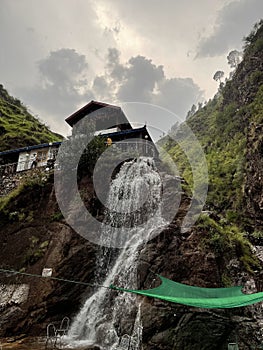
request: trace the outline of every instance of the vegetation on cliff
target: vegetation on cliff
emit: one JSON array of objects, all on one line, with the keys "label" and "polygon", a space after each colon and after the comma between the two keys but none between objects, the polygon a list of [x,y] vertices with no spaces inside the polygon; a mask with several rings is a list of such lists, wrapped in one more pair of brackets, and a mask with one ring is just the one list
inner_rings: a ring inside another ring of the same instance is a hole
[{"label": "vegetation on cliff", "polygon": [[[247,164],[246,161],[248,130],[250,125],[263,123],[263,28],[263,24],[260,24],[258,30],[249,35],[245,40],[246,44],[243,61],[238,66],[233,75],[232,80],[227,81],[225,86],[221,87],[216,96],[194,114],[188,118],[186,122],[190,127],[203,147],[207,160],[209,172],[209,188],[207,201],[206,203],[207,209],[214,210],[218,213],[225,214],[226,218],[233,220],[235,216],[239,216],[244,214],[244,192],[246,168]],[[191,186],[192,181],[190,166],[175,141],[168,139],[165,146],[171,156],[175,158],[183,176]],[[179,129],[184,127],[180,125]]]},{"label": "vegetation on cliff", "polygon": [[0,83],[0,152],[11,149],[39,144],[61,140],[62,136],[51,131],[47,126],[42,123],[35,117],[30,114],[25,106],[18,99],[13,97],[8,94],[8,93]]},{"label": "vegetation on cliff", "polygon": [[[186,123],[192,130],[202,146],[207,160],[209,180],[209,185],[205,209],[211,211],[217,216],[216,220],[210,219],[209,226],[206,218],[206,229],[216,233],[209,238],[215,250],[221,250],[222,256],[227,250],[231,240],[235,247],[238,243],[242,248],[242,259],[246,268],[250,270],[249,266],[258,264],[251,258],[248,239],[258,235],[262,237],[262,223],[258,218],[256,227],[254,217],[262,208],[257,207],[253,212],[248,207],[249,198],[253,184],[257,183],[257,192],[262,194],[262,167],[253,165],[262,158],[263,140],[261,136],[254,133],[263,122],[263,22],[259,22],[254,28],[251,34],[244,39],[245,43],[243,59],[232,73],[232,79],[220,84],[219,90],[215,97],[193,114],[189,113]],[[188,184],[186,189],[191,193],[192,181],[192,172],[189,162],[177,143],[172,138],[166,138],[165,148],[175,161],[183,177]],[[184,132],[184,125],[177,125],[172,128],[171,132],[177,135]],[[204,219],[200,219],[198,225],[204,227]],[[249,179],[253,176],[249,173],[253,167],[254,180]],[[238,230],[239,234],[232,232],[235,226],[234,232]],[[249,144],[249,139],[253,140]]]}]

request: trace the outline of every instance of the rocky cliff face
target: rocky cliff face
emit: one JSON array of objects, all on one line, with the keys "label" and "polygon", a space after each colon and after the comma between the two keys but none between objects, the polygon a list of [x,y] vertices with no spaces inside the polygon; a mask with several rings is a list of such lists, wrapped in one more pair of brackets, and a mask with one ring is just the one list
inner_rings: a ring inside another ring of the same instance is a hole
[{"label": "rocky cliff face", "polygon": [[[10,205],[6,210],[1,212],[1,228],[0,233],[2,245],[1,260],[1,268],[15,270],[28,273],[41,275],[42,269],[46,267],[53,269],[53,275],[67,279],[80,281],[92,279],[94,271],[94,263],[96,251],[96,247],[75,234],[62,218],[56,203],[52,181],[50,178],[45,185],[36,184],[29,188],[25,188]],[[28,294],[26,300],[7,300],[1,304],[1,325],[0,329],[1,335],[9,336],[20,333],[31,334],[44,334],[44,330],[48,322],[52,320],[56,321],[66,315],[70,315],[77,311],[82,301],[83,296],[90,288],[70,283],[53,281],[42,278],[36,278],[19,275],[5,274],[1,273],[1,283],[7,285],[25,285],[28,289]]]},{"label": "rocky cliff face", "polygon": [[[56,203],[51,176],[44,186],[37,184],[19,194],[2,215],[0,236],[3,243],[1,268],[12,269],[27,273],[40,274],[44,267],[53,268],[53,276],[70,280],[89,282],[94,282],[95,262],[99,247],[83,239],[71,230],[61,217]],[[242,349],[252,349],[252,344],[259,344],[260,327],[257,316],[258,309],[254,307],[231,310],[208,310],[186,307],[154,299],[138,297],[142,303],[143,349],[147,350],[160,349],[164,350],[173,349],[225,349],[228,342],[233,342],[237,338]],[[180,234],[180,224],[187,211],[190,199],[184,194],[180,208],[174,220],[169,226],[142,249],[140,256],[138,270],[138,281],[141,288],[151,288],[159,283],[152,271],[185,284],[207,287],[222,286],[222,277],[226,267],[233,283],[242,282],[251,278],[244,269],[237,257],[218,255],[206,245],[204,239],[209,233],[206,229],[194,228],[186,234]],[[47,323],[59,321],[65,316],[73,317],[87,296],[94,292],[94,288],[72,283],[17,275],[1,274],[1,283],[6,286],[23,286],[27,291],[25,298],[10,298],[1,303],[1,313],[0,324],[1,336],[10,336],[15,334],[44,335]],[[123,315],[119,328],[122,333],[128,333],[134,324]],[[93,196],[90,180],[86,179],[85,182],[87,201]],[[7,290],[2,288],[0,292],[4,296]],[[113,298],[116,292],[112,290]]]},{"label": "rocky cliff face", "polygon": [[[144,328],[144,349],[151,349],[225,349],[228,343],[237,341],[241,349],[251,349],[260,343],[262,335],[261,329],[262,321],[262,305],[258,304],[247,308],[216,310],[208,310],[171,304],[154,299],[143,299],[142,316]],[[144,249],[141,256],[142,261],[141,271],[145,272],[146,267],[176,281],[191,285],[207,287],[217,287],[222,286],[222,278],[227,270],[234,285],[246,285],[247,291],[252,292],[259,291],[256,287],[254,278],[244,270],[237,258],[227,259],[219,258],[211,251],[205,249],[202,244],[205,232],[194,229],[186,236],[181,236],[178,232],[177,227],[172,225],[158,238]],[[143,286],[148,288],[154,287],[153,282],[154,276],[150,273],[145,276]]]},{"label": "rocky cliff face", "polygon": [[[153,288],[159,284],[158,280],[152,271],[178,282],[196,286],[208,287],[225,287],[228,283],[232,285],[245,285],[244,292],[252,293],[263,290],[260,282],[262,277],[258,274],[253,275],[246,271],[236,252],[225,251],[221,254],[211,246],[207,246],[205,242],[210,235],[209,229],[198,227],[198,225],[188,232],[182,235],[179,229],[181,221],[188,209],[188,200],[185,196],[174,222],[155,239],[146,245],[141,254],[139,269],[139,276],[142,288]],[[218,310],[209,310],[165,303],[156,299],[143,298],[142,303],[142,317],[144,328],[143,337],[144,349],[190,349],[226,349],[228,343],[238,342],[240,349],[251,349],[262,340],[262,303],[245,308]],[[258,246],[254,251],[259,259],[259,266],[263,267],[262,247]]]},{"label": "rocky cliff face", "polygon": [[263,124],[258,124],[254,123],[251,124],[248,132],[247,147],[247,162],[246,183],[245,187],[246,197],[246,205],[248,214],[254,222],[253,223],[256,231],[263,231]]}]

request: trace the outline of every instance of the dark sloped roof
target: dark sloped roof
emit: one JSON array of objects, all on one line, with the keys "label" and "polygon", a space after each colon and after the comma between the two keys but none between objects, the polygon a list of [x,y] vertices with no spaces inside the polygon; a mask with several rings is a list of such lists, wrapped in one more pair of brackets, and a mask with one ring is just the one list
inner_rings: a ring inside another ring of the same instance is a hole
[{"label": "dark sloped roof", "polygon": [[75,124],[86,115],[95,111],[101,108],[110,107],[110,108],[120,110],[121,108],[117,106],[101,102],[92,100],[87,104],[72,114],[67,118],[66,117],[66,121],[71,127]]},{"label": "dark sloped roof", "polygon": [[100,135],[107,137],[107,136],[112,137],[120,136],[125,135],[130,135],[134,134],[135,135],[141,133],[142,133],[148,136],[148,140],[151,141],[152,141],[151,136],[150,136],[146,127],[147,126],[142,126],[144,127],[133,129],[131,129],[120,131],[109,133],[105,134],[107,133]]},{"label": "dark sloped roof", "polygon": [[61,141],[57,141],[57,142],[48,143],[36,145],[24,147],[16,149],[9,150],[1,152],[0,151],[0,156],[2,156],[10,154],[18,153],[26,151],[30,151],[36,149],[44,148],[52,146],[60,146],[62,142]]}]

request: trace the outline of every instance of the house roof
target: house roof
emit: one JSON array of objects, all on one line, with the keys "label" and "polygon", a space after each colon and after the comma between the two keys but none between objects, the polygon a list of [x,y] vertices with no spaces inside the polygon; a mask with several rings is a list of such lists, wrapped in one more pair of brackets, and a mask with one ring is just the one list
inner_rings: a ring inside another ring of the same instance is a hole
[{"label": "house roof", "polygon": [[80,109],[75,112],[68,117],[67,117],[65,121],[72,127],[75,124],[86,115],[95,111],[101,108],[109,107],[113,109],[120,110],[121,108],[117,106],[93,100],[91,101]]},{"label": "house roof", "polygon": [[147,130],[146,126],[142,126],[144,127],[134,129],[130,129],[114,132],[101,135],[102,136],[109,137],[113,137],[113,138],[118,136],[127,135],[134,135],[138,134],[143,133],[143,134],[148,136],[148,141],[152,141],[152,139]]},{"label": "house roof", "polygon": [[48,143],[36,145],[24,147],[16,149],[9,150],[1,152],[0,153],[0,157],[5,155],[17,153],[28,151],[30,151],[36,149],[44,148],[52,146],[60,146],[62,142],[61,141],[57,141],[57,142]]}]

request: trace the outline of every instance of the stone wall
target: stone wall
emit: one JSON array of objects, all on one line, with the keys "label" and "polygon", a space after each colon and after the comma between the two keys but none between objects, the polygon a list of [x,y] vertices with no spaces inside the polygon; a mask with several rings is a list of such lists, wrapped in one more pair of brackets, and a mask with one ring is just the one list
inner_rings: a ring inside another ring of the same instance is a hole
[{"label": "stone wall", "polygon": [[8,195],[11,191],[18,187],[21,182],[29,178],[33,179],[31,178],[37,177],[41,174],[44,173],[44,168],[34,168],[23,172],[15,173],[10,172],[9,174],[5,174],[1,176],[0,177],[0,197]]}]

